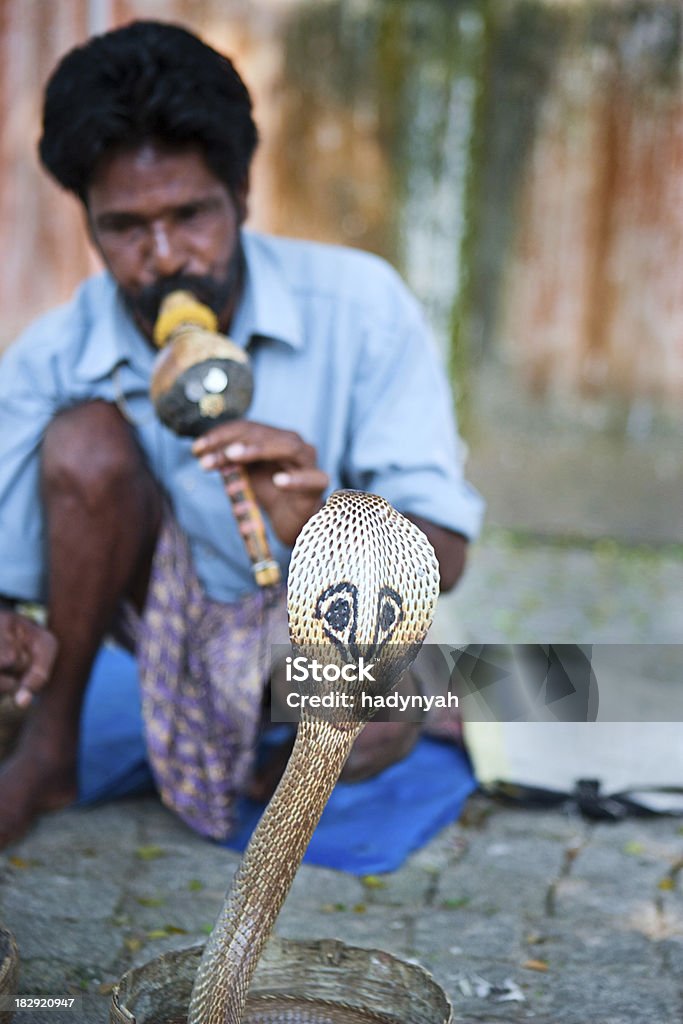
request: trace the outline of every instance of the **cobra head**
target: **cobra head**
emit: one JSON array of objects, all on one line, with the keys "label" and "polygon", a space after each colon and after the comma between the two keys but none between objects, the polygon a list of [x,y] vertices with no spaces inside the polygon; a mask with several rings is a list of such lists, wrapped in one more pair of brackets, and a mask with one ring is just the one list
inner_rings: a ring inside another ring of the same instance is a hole
[{"label": "cobra head", "polygon": [[363,492],[347,490],[333,493],[322,509],[309,520],[298,537],[291,559],[288,582],[288,607],[290,640],[299,654],[341,666],[364,661],[373,665],[372,679],[350,687],[350,692],[361,690],[374,696],[385,695],[392,689],[415,658],[431,624],[439,591],[440,576],[436,555],[425,534],[381,497]]}]

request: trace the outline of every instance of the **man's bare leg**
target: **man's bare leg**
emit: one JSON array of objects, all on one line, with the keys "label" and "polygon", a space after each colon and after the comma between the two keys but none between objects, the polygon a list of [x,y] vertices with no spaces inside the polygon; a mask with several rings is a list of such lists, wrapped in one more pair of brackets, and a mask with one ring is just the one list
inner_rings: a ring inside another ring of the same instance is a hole
[{"label": "man's bare leg", "polygon": [[47,430],[42,453],[43,500],[45,508],[49,566],[48,625],[58,640],[59,650],[50,680],[30,711],[18,747],[0,769],[0,847],[19,837],[39,813],[68,804],[76,797],[76,767],[79,721],[82,701],[94,658],[124,596],[142,608],[161,515],[161,497],[130,427],[115,407],[99,400],[60,413]]}]

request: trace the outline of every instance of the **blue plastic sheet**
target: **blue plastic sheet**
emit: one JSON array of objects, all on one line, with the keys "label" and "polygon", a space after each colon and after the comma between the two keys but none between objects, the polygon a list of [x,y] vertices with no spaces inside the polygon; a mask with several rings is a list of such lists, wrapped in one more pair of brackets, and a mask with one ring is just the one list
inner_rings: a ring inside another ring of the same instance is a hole
[{"label": "blue plastic sheet", "polygon": [[[366,782],[336,785],[304,858],[305,862],[322,865],[360,875],[387,872],[398,868],[410,853],[422,846],[441,829],[458,818],[466,798],[477,786],[467,754],[453,745],[423,737],[408,757]],[[83,805],[152,791],[153,782],[145,751],[137,670],[133,657],[118,649],[104,646],[97,659],[83,710],[79,764],[79,803]],[[240,824],[234,836],[225,844],[234,849],[243,850],[264,806],[245,800],[240,807]]]}]

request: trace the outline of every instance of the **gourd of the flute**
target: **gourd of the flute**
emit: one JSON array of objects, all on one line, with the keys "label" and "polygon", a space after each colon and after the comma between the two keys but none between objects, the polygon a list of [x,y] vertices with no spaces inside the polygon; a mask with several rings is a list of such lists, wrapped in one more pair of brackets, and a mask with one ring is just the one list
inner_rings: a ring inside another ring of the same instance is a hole
[{"label": "gourd of the flute", "polygon": [[245,352],[229,338],[206,326],[213,313],[186,293],[173,293],[164,300],[157,323],[163,325],[165,315],[176,313],[167,330],[155,331],[155,339],[162,347],[153,367],[150,385],[150,395],[159,419],[175,433],[181,436],[198,437],[217,424],[244,416],[250,405],[253,393],[253,376],[249,359]]}]

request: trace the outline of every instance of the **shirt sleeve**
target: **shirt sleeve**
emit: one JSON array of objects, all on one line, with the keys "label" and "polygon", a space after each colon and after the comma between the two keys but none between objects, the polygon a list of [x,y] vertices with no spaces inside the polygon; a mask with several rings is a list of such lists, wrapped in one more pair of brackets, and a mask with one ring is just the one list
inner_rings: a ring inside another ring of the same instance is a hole
[{"label": "shirt sleeve", "polygon": [[27,601],[45,601],[45,566],[44,519],[40,494],[40,448],[46,427],[54,416],[59,404],[49,385],[49,367],[40,357],[40,351],[33,352],[31,346],[16,342],[0,359],[0,593]]},{"label": "shirt sleeve", "polygon": [[464,446],[458,435],[450,390],[446,376],[420,307],[402,284],[395,286],[394,316],[383,323],[366,323],[364,344],[354,383],[348,452],[344,475],[350,486],[379,493],[402,512],[422,517],[473,539],[479,534],[484,511],[484,500],[463,476]]}]

